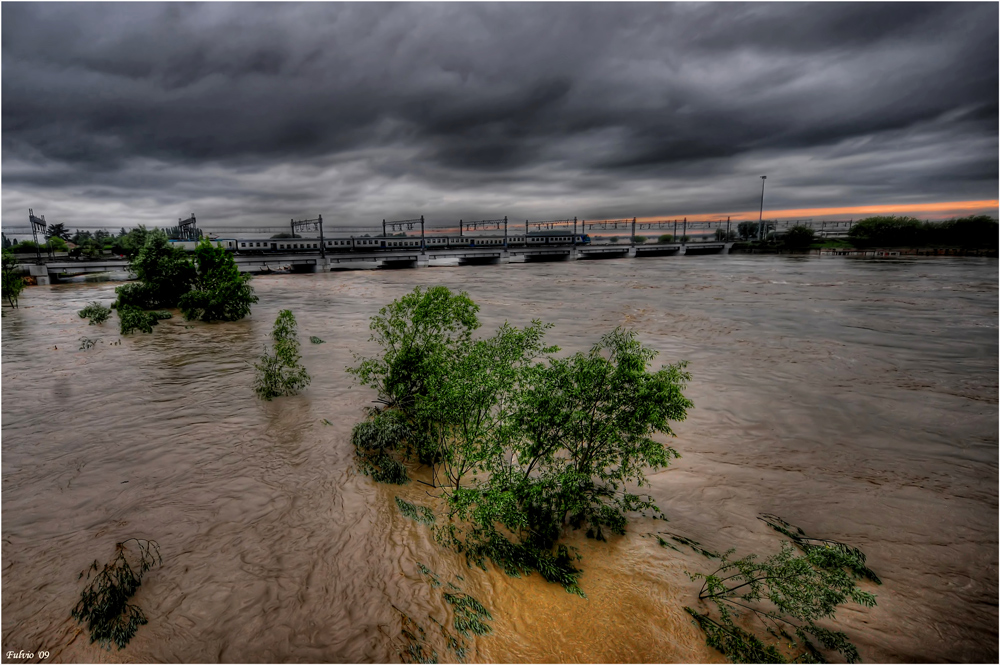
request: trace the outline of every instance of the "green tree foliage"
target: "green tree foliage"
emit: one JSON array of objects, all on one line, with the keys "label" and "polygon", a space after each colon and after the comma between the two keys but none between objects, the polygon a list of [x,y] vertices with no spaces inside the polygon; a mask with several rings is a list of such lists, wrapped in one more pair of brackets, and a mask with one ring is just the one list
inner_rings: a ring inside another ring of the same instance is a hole
[{"label": "green tree foliage", "polygon": [[797,225],[792,227],[784,234],[783,239],[784,244],[790,248],[797,249],[806,248],[814,242],[815,236],[815,231],[810,227],[803,225]]},{"label": "green tree foliage", "polygon": [[260,399],[270,400],[274,397],[295,394],[310,383],[310,378],[306,370],[300,365],[299,343],[297,337],[297,323],[291,310],[282,310],[277,317],[271,334],[273,349],[266,348],[258,362],[254,364],[256,372],[253,388]]},{"label": "green tree foliage", "polygon": [[1000,243],[1000,228],[996,219],[983,215],[950,220],[936,224],[925,225],[925,239],[927,244],[959,246],[965,248],[987,248],[996,249]]},{"label": "green tree foliage", "polygon": [[426,383],[438,372],[442,371],[471,337],[472,332],[481,325],[476,317],[479,307],[464,293],[453,295],[447,288],[438,286],[423,290],[418,286],[410,293],[382,308],[370,323],[371,337],[383,350],[380,356],[362,359],[357,367],[347,369],[363,384],[375,389],[381,402],[391,407],[412,408],[417,397],[426,394]]},{"label": "green tree foliage", "polygon": [[119,234],[114,240],[112,244],[112,251],[129,259],[133,259],[145,245],[146,240],[150,233],[142,224],[126,233],[123,228]]},{"label": "green tree foliage", "polygon": [[922,244],[922,225],[920,221],[912,217],[898,216],[874,216],[855,222],[847,235],[853,244],[863,247],[883,245],[905,245],[910,246]]},{"label": "green tree foliage", "polygon": [[638,235],[634,237],[634,240],[636,244],[643,244],[647,241],[647,237],[639,235]]},{"label": "green tree foliage", "polygon": [[93,235],[88,231],[77,229],[70,240],[72,242],[77,245],[81,245],[85,240],[93,239]]},{"label": "green tree foliage", "polygon": [[410,456],[399,449],[403,446],[413,445],[416,438],[410,422],[400,409],[383,410],[373,409],[371,417],[355,425],[352,432],[352,442],[355,448],[359,468],[366,475],[370,476],[377,482],[402,485],[410,480],[405,466],[394,458],[393,453],[402,452],[404,457]]},{"label": "green tree foliage", "polygon": [[39,250],[45,251],[44,246],[32,241],[28,240],[16,244],[12,247],[12,251],[19,254],[28,253],[34,254]]},{"label": "green tree foliage", "polygon": [[120,331],[121,335],[126,335],[136,331],[151,333],[153,326],[158,324],[160,318],[157,313],[144,311],[138,307],[130,305],[118,305],[116,309],[119,317]]},{"label": "green tree foliage", "polygon": [[46,244],[46,249],[50,252],[66,252],[69,248],[67,242],[60,237],[51,237]]},{"label": "green tree foliage", "polygon": [[92,573],[96,573],[70,615],[78,621],[86,624],[91,636],[91,642],[98,642],[102,647],[110,649],[111,644],[116,644],[119,650],[123,649],[135,634],[139,626],[149,622],[139,607],[128,602],[141,584],[142,576],[155,565],[163,562],[156,542],[133,538],[117,544],[115,557],[100,569],[97,560],[85,571],[89,579]]},{"label": "green tree foliage", "polygon": [[80,246],[81,254],[88,259],[94,259],[100,256],[102,248],[98,241],[91,238],[83,241]]},{"label": "green tree foliage", "polygon": [[737,234],[741,240],[749,240],[752,238],[756,238],[760,229],[759,223],[755,222],[744,221],[739,223],[737,226]]},{"label": "green tree foliage", "polygon": [[523,329],[504,324],[493,336],[473,341],[477,308],[465,294],[454,296],[440,286],[441,291],[415,291],[384,308],[372,321],[373,336],[383,347],[383,356],[364,359],[351,371],[387,405],[355,428],[354,440],[361,470],[376,479],[405,483],[406,472],[399,460],[410,460],[430,465],[433,481],[447,509],[446,519],[434,527],[438,541],[466,554],[473,563],[484,567],[487,559],[512,576],[535,571],[581,595],[572,555],[558,541],[565,527],[586,528],[589,535],[604,540],[604,530],[624,534],[627,512],[659,512],[650,497],[637,495],[629,488],[645,486],[645,469],[665,467],[678,453],[653,439],[654,433],[672,434],[668,421],[683,419],[691,404],[680,392],[688,377],[679,364],[650,373],[648,366],[656,354],[640,344],[633,333],[616,329],[590,350],[561,360],[550,356],[559,349],[544,345],[546,325],[537,320]]},{"label": "green tree foliage", "polygon": [[129,269],[139,280],[116,288],[117,297],[116,306],[128,305],[142,309],[169,308],[176,307],[181,297],[190,290],[192,284],[197,276],[196,270],[182,249],[172,246],[163,231],[155,230],[148,233],[145,243],[129,264]]},{"label": "green tree foliage", "polygon": [[673,234],[663,234],[658,237],[658,243],[671,243],[673,240]]},{"label": "green tree foliage", "polygon": [[[464,592],[458,582],[465,580],[460,576],[445,583],[447,590],[438,576],[423,564],[418,563],[419,569],[427,582],[435,589],[441,589],[442,597],[453,614],[451,625],[453,629],[446,626],[446,622],[439,621],[432,616],[428,616],[429,621],[436,625],[446,650],[451,651],[459,662],[464,662],[471,646],[465,639],[472,639],[472,635],[483,636],[492,634],[492,628],[487,622],[494,620],[491,614],[474,596]],[[402,629],[401,634],[407,645],[401,652],[403,663],[439,663],[437,650],[432,646],[438,639],[433,639],[421,625],[393,604],[402,619]]]},{"label": "green tree foliage", "polygon": [[79,317],[89,319],[89,325],[102,324],[110,317],[112,310],[96,301],[93,301],[78,312]]},{"label": "green tree foliage", "polygon": [[618,236],[613,236],[609,238],[609,242],[612,243],[618,243],[620,239]]},{"label": "green tree foliage", "polygon": [[192,284],[192,290],[181,296],[178,305],[188,320],[197,319],[204,321],[232,321],[241,319],[250,314],[252,304],[259,301],[250,284],[251,278],[249,274],[240,272],[232,255],[219,245],[204,238],[197,246],[194,256],[197,272]]},{"label": "green tree foliage", "polygon": [[70,240],[71,236],[70,232],[65,227],[64,223],[56,223],[47,226],[45,233],[45,237],[49,240],[57,238],[64,241]]},{"label": "green tree foliage", "polygon": [[738,235],[737,231],[731,230],[727,232],[726,230],[718,227],[715,231],[715,241],[725,242],[734,241],[738,239]]},{"label": "green tree foliage", "polygon": [[8,249],[2,249],[2,296],[7,300],[11,307],[18,308],[18,300],[25,287],[25,281],[20,274],[20,267],[16,258]]},{"label": "green tree foliage", "polygon": [[816,622],[833,618],[840,605],[850,602],[867,607],[875,606],[875,596],[857,586],[860,580],[881,581],[867,566],[865,556],[860,550],[835,541],[810,538],[800,530],[772,515],[764,515],[760,519],[792,540],[783,543],[779,552],[763,559],[751,554],[738,559],[732,558],[733,549],[721,555],[719,567],[710,574],[695,573],[691,578],[704,580],[698,597],[709,607],[705,613],[685,607],[706,634],[706,642],[737,663],[782,663],[792,659],[797,662],[828,662],[821,650],[838,652],[849,664],[860,661],[858,650],[845,633],[824,627]]}]

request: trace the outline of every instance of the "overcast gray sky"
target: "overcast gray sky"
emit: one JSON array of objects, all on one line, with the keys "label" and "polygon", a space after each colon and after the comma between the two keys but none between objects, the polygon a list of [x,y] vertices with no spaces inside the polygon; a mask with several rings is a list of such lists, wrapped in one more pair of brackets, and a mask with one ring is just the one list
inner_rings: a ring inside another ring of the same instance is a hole
[{"label": "overcast gray sky", "polygon": [[3,3],[2,7],[2,225],[26,226],[27,207],[69,226],[167,224],[194,211],[202,227],[273,225],[322,213],[328,224],[363,224],[424,214],[432,224],[500,216],[523,219],[679,216],[757,209],[761,174],[767,174],[766,210],[992,200],[998,199],[998,4],[978,4],[620,4],[120,4]]}]

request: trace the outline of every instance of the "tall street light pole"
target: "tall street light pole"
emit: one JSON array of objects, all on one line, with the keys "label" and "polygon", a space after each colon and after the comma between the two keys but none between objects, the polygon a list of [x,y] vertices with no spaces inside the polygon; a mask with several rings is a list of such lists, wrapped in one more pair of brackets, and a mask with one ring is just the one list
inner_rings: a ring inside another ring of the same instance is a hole
[{"label": "tall street light pole", "polygon": [[763,208],[764,188],[765,183],[767,175],[761,175],[762,183],[762,190],[761,197],[760,212],[758,232],[758,238],[763,240],[763,235],[762,212]]}]

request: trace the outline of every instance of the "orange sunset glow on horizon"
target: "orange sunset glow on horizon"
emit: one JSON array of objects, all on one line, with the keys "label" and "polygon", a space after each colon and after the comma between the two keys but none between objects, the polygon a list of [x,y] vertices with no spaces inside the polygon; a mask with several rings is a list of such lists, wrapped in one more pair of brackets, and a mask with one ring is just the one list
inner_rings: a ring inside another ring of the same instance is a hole
[{"label": "orange sunset glow on horizon", "polygon": [[[909,215],[924,219],[933,219],[937,220],[981,214],[997,217],[1000,200],[988,200],[958,201],[914,204],[897,204],[818,208],[772,209],[765,208],[763,214],[764,219],[798,219],[857,218],[874,215]],[[686,217],[688,221],[723,221],[728,217],[734,220],[757,219],[760,214],[759,210],[729,212],[669,215],[668,219],[681,218]],[[664,220],[663,216],[637,218],[637,222],[647,222]]]}]

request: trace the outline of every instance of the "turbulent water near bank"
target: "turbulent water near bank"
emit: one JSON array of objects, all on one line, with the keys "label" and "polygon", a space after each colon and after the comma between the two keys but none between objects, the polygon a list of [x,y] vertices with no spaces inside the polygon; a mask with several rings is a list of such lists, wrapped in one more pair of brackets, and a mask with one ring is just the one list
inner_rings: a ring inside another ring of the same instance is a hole
[{"label": "turbulent water near bank", "polygon": [[[111,301],[114,283],[31,287],[24,293],[21,310],[2,312],[2,651],[51,651],[50,661],[399,661],[401,610],[429,629],[450,617],[448,606],[418,571],[423,563],[445,581],[458,579],[494,613],[494,635],[476,639],[473,661],[721,661],[683,611],[697,596],[684,571],[710,570],[708,559],[659,547],[647,533],[669,530],[715,548],[774,553],[781,539],[755,518],[761,512],[776,513],[811,534],[860,545],[883,580],[875,610],[846,609],[837,623],[855,639],[865,661],[997,661],[998,265],[995,259],[864,260],[808,257],[713,256],[259,277],[253,283],[261,299],[250,319],[226,324],[188,324],[178,316],[116,345],[116,319],[90,328],[75,312],[91,300]],[[584,600],[534,576],[518,579],[466,567],[464,559],[435,545],[426,528],[400,515],[393,498],[430,503],[422,485],[378,486],[354,471],[349,431],[373,396],[344,373],[354,353],[369,354],[368,317],[419,283],[467,291],[480,306],[485,331],[538,318],[555,324],[548,338],[567,352],[585,349],[616,325],[630,326],[668,362],[686,359],[693,378],[686,392],[696,405],[672,442],[684,457],[652,477],[652,491],[671,522],[637,519],[626,537],[600,543],[569,535],[582,556]],[[164,557],[134,597],[150,619],[124,652],[97,649],[69,616],[84,584],[77,576],[91,561],[110,559],[116,541],[133,536],[158,540]],[[279,308],[294,310],[312,383],[302,395],[264,403],[254,399],[250,363],[260,352]],[[101,339],[91,351],[78,350],[80,336]]]}]

